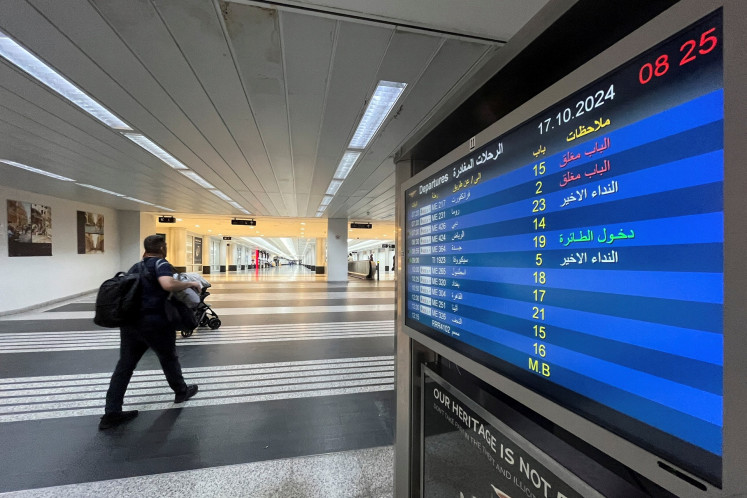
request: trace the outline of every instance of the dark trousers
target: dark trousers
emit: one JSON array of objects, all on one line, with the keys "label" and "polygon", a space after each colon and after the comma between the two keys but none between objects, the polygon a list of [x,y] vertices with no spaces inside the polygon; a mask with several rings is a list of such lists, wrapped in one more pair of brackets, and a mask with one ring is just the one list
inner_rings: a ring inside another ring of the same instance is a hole
[{"label": "dark trousers", "polygon": [[175,331],[161,320],[149,320],[145,319],[134,325],[120,327],[120,357],[110,381],[110,385],[107,391],[105,413],[114,413],[121,412],[125,393],[133,372],[141,358],[148,348],[152,348],[158,358],[169,385],[175,393],[182,393],[186,391],[187,387],[183,377],[175,345]]}]

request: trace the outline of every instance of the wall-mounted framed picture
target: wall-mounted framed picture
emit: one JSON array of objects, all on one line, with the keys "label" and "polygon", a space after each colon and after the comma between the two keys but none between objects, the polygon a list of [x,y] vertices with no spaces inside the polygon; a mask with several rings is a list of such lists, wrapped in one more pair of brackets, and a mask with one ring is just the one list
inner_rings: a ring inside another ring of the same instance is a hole
[{"label": "wall-mounted framed picture", "polygon": [[52,256],[52,219],[50,206],[14,200],[7,200],[8,234],[8,257],[41,256]]},{"label": "wall-mounted framed picture", "polygon": [[77,211],[77,242],[78,254],[95,254],[104,252],[104,216],[100,214]]}]

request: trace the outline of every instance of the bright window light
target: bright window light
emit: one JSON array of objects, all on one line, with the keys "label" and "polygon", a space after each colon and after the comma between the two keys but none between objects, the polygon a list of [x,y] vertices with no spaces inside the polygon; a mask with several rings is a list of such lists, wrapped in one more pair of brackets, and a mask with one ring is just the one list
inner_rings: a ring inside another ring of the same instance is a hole
[{"label": "bright window light", "polygon": [[31,172],[40,174],[56,179],[64,181],[70,181],[74,182],[75,180],[59,175],[58,175],[42,170],[9,160],[4,159],[0,159],[0,162],[4,163],[11,166],[25,170]]},{"label": "bright window light", "polygon": [[173,168],[179,170],[188,169],[187,167],[156,144],[142,134],[132,133],[125,133],[123,135],[164,162]]},{"label": "bright window light", "polygon": [[379,82],[349,145],[350,148],[359,149],[365,149],[368,145],[371,139],[376,133],[406,87],[406,83],[383,81]]},{"label": "bright window light", "polygon": [[119,130],[132,130],[129,126],[74,85],[31,53],[22,47],[7,35],[0,31],[0,55],[60,95],[109,127]]},{"label": "bright window light", "polygon": [[208,190],[218,197],[227,202],[231,202],[233,200],[232,199],[221,191],[219,190]]},{"label": "bright window light", "polygon": [[156,206],[154,204],[149,202],[134,198],[126,196],[123,197],[123,198],[128,200],[143,204],[152,206]]},{"label": "bright window light", "polygon": [[333,179],[330,183],[330,184],[326,192],[326,194],[333,196],[334,196],[339,189],[343,182],[343,180],[337,180]]},{"label": "bright window light", "polygon": [[215,187],[196,173],[190,170],[179,170],[179,173],[190,179],[199,185],[207,189],[214,189]]},{"label": "bright window light", "polygon": [[333,197],[329,195],[325,195],[322,200],[320,204],[320,210],[322,206],[326,208],[330,203],[332,201]]},{"label": "bright window light", "polygon": [[360,152],[346,151],[341,160],[333,176],[334,179],[344,180],[348,175],[361,153]]},{"label": "bright window light", "polygon": [[167,208],[159,205],[156,205],[154,206],[160,209],[165,211],[174,212],[174,209]]},{"label": "bright window light", "polygon": [[118,193],[88,184],[84,184],[76,183],[76,185],[95,190],[109,194],[120,197],[126,197],[122,194]]}]

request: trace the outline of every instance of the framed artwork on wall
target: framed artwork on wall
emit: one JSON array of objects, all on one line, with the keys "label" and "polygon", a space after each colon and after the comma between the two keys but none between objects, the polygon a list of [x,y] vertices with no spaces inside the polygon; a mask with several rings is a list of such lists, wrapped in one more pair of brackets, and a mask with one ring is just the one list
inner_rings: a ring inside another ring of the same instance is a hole
[{"label": "framed artwork on wall", "polygon": [[41,256],[52,256],[52,223],[51,208],[40,204],[11,200],[7,200],[8,232],[8,257]]},{"label": "framed artwork on wall", "polygon": [[90,213],[89,212],[77,211],[77,240],[78,254],[95,254],[104,252],[104,216],[100,214]]}]

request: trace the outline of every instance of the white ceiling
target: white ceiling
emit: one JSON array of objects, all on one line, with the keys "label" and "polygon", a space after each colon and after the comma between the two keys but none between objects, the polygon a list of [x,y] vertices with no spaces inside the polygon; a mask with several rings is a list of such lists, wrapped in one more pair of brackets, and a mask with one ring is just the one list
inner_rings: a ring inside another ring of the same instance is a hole
[{"label": "white ceiling", "polygon": [[[313,217],[378,80],[406,82],[408,86],[395,109],[353,169],[323,216],[392,221],[394,213],[394,168],[391,157],[454,94],[477,84],[471,79],[503,44],[494,40],[509,40],[548,0],[383,0],[250,1],[182,0],[2,0],[0,28],[130,125],[153,141],[258,217]],[[0,158],[12,160],[176,210],[176,215],[244,215],[0,58]],[[0,185],[121,209],[151,211],[155,208],[0,164]]]}]

